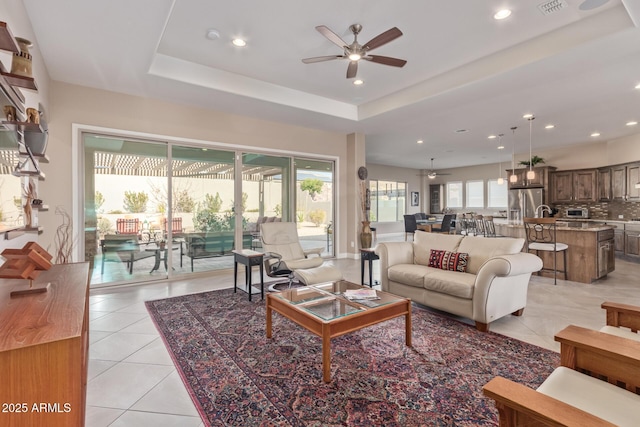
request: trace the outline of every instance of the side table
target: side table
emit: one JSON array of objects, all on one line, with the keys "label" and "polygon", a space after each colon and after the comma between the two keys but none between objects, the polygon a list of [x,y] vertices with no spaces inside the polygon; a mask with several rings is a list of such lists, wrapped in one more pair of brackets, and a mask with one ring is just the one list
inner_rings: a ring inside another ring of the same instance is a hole
[{"label": "side table", "polygon": [[379,256],[375,253],[375,249],[371,248],[361,248],[361,283],[364,287],[365,284],[364,279],[365,265],[365,261],[368,261],[369,275],[369,286],[372,287],[373,285],[372,271],[373,261],[375,260],[379,260]]},{"label": "side table", "polygon": [[244,249],[242,250],[233,250],[234,258],[234,293],[236,293],[237,287],[237,277],[238,263],[245,265],[245,290],[249,296],[249,301],[251,301],[252,295],[252,273],[251,275],[252,266],[259,266],[260,276],[260,288],[261,298],[264,299],[264,270],[263,268],[264,254],[253,250]]}]

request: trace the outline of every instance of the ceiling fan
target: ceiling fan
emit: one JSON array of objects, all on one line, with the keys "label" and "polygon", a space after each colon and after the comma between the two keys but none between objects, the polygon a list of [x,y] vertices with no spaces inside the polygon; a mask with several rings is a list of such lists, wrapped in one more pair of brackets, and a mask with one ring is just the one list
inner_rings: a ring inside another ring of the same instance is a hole
[{"label": "ceiling fan", "polygon": [[337,34],[324,25],[316,26],[316,30],[333,43],[340,47],[343,51],[343,55],[334,55],[306,58],[301,61],[306,64],[340,59],[348,59],[350,60],[347,70],[346,79],[354,78],[357,74],[358,64],[359,60],[364,60],[389,66],[402,67],[406,64],[406,60],[384,56],[374,55],[369,55],[368,52],[392,41],[399,37],[403,34],[396,26],[378,35],[363,45],[359,44],[357,38],[363,27],[359,24],[353,24],[349,28],[354,35],[354,40],[350,45],[340,38]]},{"label": "ceiling fan", "polygon": [[430,179],[435,179],[437,176],[442,175],[451,175],[448,173],[439,173],[433,169],[433,164],[434,158],[431,158],[431,168],[426,175],[419,175],[421,176],[425,176]]}]

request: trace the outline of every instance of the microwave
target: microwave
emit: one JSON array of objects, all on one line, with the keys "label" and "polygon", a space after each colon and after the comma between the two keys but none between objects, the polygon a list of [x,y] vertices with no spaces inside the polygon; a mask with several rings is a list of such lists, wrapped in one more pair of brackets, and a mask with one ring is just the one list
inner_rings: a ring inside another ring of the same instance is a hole
[{"label": "microwave", "polygon": [[566,209],[566,215],[564,215],[568,218],[580,218],[585,219],[589,218],[589,212],[587,208],[570,208]]}]

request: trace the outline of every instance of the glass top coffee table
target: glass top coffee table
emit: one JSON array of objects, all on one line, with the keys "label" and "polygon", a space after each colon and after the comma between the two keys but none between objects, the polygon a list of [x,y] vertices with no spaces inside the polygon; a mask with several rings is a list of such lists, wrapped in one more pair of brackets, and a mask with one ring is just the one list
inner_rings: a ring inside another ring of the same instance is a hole
[{"label": "glass top coffee table", "polygon": [[[278,293],[271,293],[267,295],[266,306],[266,338],[272,338],[272,311],[275,311],[322,338],[322,353],[323,379],[326,383],[331,381],[330,366],[330,342],[331,338],[346,334],[399,316],[405,316],[405,341],[407,346],[411,346],[411,300],[388,293],[374,290],[346,281],[340,281],[286,290]],[[378,299],[349,299],[344,296],[346,290],[363,290],[375,292]]]}]

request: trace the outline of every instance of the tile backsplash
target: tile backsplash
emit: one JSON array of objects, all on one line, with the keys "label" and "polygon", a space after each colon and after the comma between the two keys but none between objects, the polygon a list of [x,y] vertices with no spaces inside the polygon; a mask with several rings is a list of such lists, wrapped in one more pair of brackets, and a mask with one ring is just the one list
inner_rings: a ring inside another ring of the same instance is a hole
[{"label": "tile backsplash", "polygon": [[610,202],[567,203],[565,204],[556,204],[555,208],[559,209],[558,216],[564,216],[564,211],[568,208],[588,208],[591,219],[618,219],[619,215],[623,215],[624,219],[640,218],[640,202],[608,201]]}]

